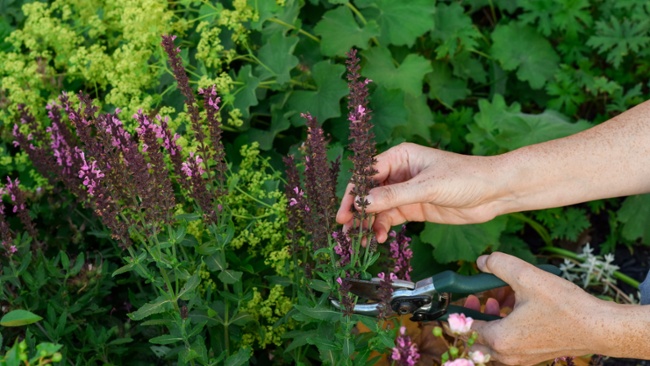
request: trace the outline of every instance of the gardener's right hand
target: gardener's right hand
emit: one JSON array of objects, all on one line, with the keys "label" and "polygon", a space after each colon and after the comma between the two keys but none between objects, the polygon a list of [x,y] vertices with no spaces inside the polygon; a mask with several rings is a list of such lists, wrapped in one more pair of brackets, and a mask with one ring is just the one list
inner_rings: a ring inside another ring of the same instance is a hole
[{"label": "gardener's right hand", "polygon": [[[375,167],[378,172],[374,177],[379,186],[372,189],[367,199],[370,203],[366,212],[375,214],[373,228],[378,242],[384,242],[391,227],[407,221],[425,221],[452,224],[464,224],[485,222],[502,213],[499,209],[500,194],[507,187],[499,187],[497,182],[504,182],[504,179],[498,179],[500,175],[495,157],[470,156],[447,152],[410,143],[403,143],[378,155]],[[349,226],[353,221],[352,207],[356,198],[349,194],[353,185],[349,184],[337,215],[337,222]]]}]

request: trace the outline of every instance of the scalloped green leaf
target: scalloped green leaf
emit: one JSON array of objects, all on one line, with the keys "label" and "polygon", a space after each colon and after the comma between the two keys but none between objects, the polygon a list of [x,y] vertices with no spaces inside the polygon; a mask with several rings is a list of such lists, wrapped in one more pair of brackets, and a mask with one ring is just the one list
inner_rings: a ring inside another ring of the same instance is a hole
[{"label": "scalloped green leaf", "polygon": [[446,106],[450,108],[453,106],[456,101],[466,98],[471,92],[467,86],[467,81],[453,76],[451,69],[448,64],[437,61],[432,63],[432,72],[426,75],[426,81],[429,87],[429,97],[432,99],[436,99]]},{"label": "scalloped green leaf", "polygon": [[389,141],[393,133],[394,129],[401,126],[405,126],[408,121],[408,112],[405,106],[405,94],[400,90],[393,89],[389,90],[383,87],[378,87],[371,96],[370,107],[372,110],[372,117],[373,131],[375,135],[375,142],[380,143]]},{"label": "scalloped green leaf", "polygon": [[450,4],[439,4],[437,8],[435,19],[436,27],[432,34],[434,39],[441,41],[441,43],[436,49],[437,58],[441,59],[449,56],[453,56],[464,49],[472,50],[476,48],[481,34],[474,25],[471,18],[465,11],[460,3],[455,2]]},{"label": "scalloped green leaf", "polygon": [[416,54],[408,54],[399,66],[395,66],[390,50],[384,47],[374,47],[361,53],[367,62],[361,72],[365,76],[373,80],[373,82],[388,89],[399,89],[412,96],[420,96],[423,92],[423,81],[426,74],[432,71],[430,61],[421,56]]},{"label": "scalloped green leaf", "polygon": [[493,44],[491,50],[491,54],[501,65],[504,70],[508,71],[517,70],[516,75],[520,80],[528,82],[533,89],[540,89],[552,78],[559,66],[559,57],[548,40],[541,35],[532,27],[516,23],[497,26],[492,35]]},{"label": "scalloped green leaf", "polygon": [[297,36],[286,36],[279,32],[275,32],[260,49],[257,56],[261,64],[257,66],[255,70],[261,80],[267,80],[275,77],[277,84],[282,85],[288,83],[290,79],[290,72],[294,67],[298,65],[299,61],[297,57],[292,54],[298,41]]},{"label": "scalloped green leaf", "polygon": [[400,45],[413,46],[417,38],[434,28],[434,14],[436,10],[436,5],[434,0],[411,0],[406,3],[400,1],[390,0],[365,0],[355,2],[361,8],[374,8],[378,10],[378,15],[376,19],[381,31],[379,38],[381,44],[386,43],[396,45]]},{"label": "scalloped green leaf", "polygon": [[328,119],[341,116],[340,100],[348,94],[347,83],[343,80],[342,76],[346,69],[344,65],[333,64],[329,61],[321,61],[313,66],[312,73],[316,87],[315,91],[300,90],[293,93],[288,102],[291,108],[302,113],[307,112],[314,116],[322,124]]},{"label": "scalloped green leaf", "polygon": [[250,114],[250,107],[258,105],[258,101],[256,93],[256,90],[260,83],[260,79],[253,75],[251,65],[246,65],[239,70],[236,81],[241,83],[233,92],[235,97],[233,106],[243,112],[242,113],[243,117],[248,117]]},{"label": "scalloped green leaf", "polygon": [[637,195],[626,198],[617,214],[617,220],[623,223],[621,235],[627,240],[634,241],[640,239],[646,244],[650,244],[650,194],[643,195]]},{"label": "scalloped green leaf", "polygon": [[488,222],[480,224],[464,225],[446,225],[431,223],[426,223],[425,228],[419,236],[422,242],[431,244],[434,248],[433,256],[439,263],[449,263],[459,261],[474,261],[477,257],[485,252],[488,248],[495,249],[499,247],[499,238],[506,226],[507,220],[507,216],[500,216]]},{"label": "scalloped green leaf", "polygon": [[344,56],[351,48],[355,47],[361,49],[367,48],[369,40],[379,34],[379,27],[375,21],[370,21],[362,27],[356,21],[350,9],[344,6],[340,6],[325,13],[314,29],[315,33],[321,37],[321,52],[326,56]]}]

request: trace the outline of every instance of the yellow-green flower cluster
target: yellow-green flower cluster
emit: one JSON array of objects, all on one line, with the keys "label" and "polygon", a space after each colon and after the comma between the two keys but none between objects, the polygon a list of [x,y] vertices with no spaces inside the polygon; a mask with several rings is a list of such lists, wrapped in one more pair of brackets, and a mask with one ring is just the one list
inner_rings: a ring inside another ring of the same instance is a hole
[{"label": "yellow-green flower cluster", "polygon": [[215,292],[217,288],[215,283],[211,277],[211,276],[210,272],[204,269],[200,269],[199,272],[199,276],[201,279],[201,281],[198,287],[198,290],[203,296],[209,288],[212,292]]},{"label": "yellow-green flower cluster", "polygon": [[[236,227],[236,235],[231,244],[235,248],[245,247],[250,254],[269,257],[271,253],[284,250],[287,243],[285,230],[287,219],[285,210],[287,203],[286,198],[279,188],[280,172],[273,171],[268,159],[260,157],[259,144],[255,142],[250,145],[241,147],[242,161],[237,172],[233,173],[229,178],[229,186],[234,186],[226,198],[228,205],[231,209]],[[286,256],[276,253],[273,268],[280,268],[285,266],[280,259],[285,260]]]},{"label": "yellow-green flower cluster", "polygon": [[282,335],[292,328],[292,323],[289,319],[284,323],[278,324],[279,320],[287,314],[291,309],[293,304],[290,298],[284,295],[284,287],[280,285],[274,285],[265,300],[257,288],[253,288],[253,297],[245,306],[247,312],[255,319],[259,326],[256,328],[256,332],[250,332],[243,335],[242,340],[243,345],[253,345],[256,341],[262,349],[270,344],[281,345],[282,341]]},{"label": "yellow-green flower cluster", "polygon": [[234,9],[224,9],[219,13],[218,25],[226,27],[233,32],[231,38],[237,44],[246,44],[250,32],[246,27],[246,23],[252,21],[258,21],[259,15],[254,10],[254,9],[247,4],[247,0],[234,0],[232,4]]}]

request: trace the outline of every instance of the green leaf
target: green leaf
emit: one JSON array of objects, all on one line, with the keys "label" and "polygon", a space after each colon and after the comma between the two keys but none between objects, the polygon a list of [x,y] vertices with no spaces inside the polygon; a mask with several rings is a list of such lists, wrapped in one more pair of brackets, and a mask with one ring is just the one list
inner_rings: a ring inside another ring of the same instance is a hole
[{"label": "green leaf", "polygon": [[183,337],[178,335],[165,334],[165,335],[158,336],[153,338],[149,339],[149,342],[155,344],[159,344],[164,345],[171,344],[183,341]]},{"label": "green leaf", "polygon": [[596,34],[588,39],[587,44],[602,53],[607,53],[606,59],[616,68],[619,67],[624,57],[631,53],[635,53],[647,48],[650,44],[650,21],[646,19],[642,21],[632,21],[626,17],[622,22],[612,15],[609,22],[601,21],[596,21]]},{"label": "green leaf", "polygon": [[500,25],[493,31],[492,36],[493,43],[491,52],[495,59],[499,61],[503,69],[507,71],[511,71],[517,69],[517,76],[520,80],[529,82],[530,86],[534,89],[542,88],[547,81],[551,79],[558,67],[559,61],[559,57],[548,40],[536,32],[534,28],[516,23],[511,23],[506,25]]},{"label": "green leaf", "polygon": [[193,294],[193,292],[199,284],[201,280],[198,274],[198,272],[197,272],[189,278],[189,279],[177,294],[175,299],[190,300],[189,296]]},{"label": "green leaf", "polygon": [[393,133],[394,129],[400,126],[405,126],[407,122],[408,111],[405,107],[405,96],[403,92],[397,89],[389,90],[383,87],[378,87],[371,96],[370,103],[370,108],[373,110],[372,115],[373,131],[375,135],[375,142],[382,143],[389,141]]},{"label": "green leaf", "polygon": [[218,251],[209,256],[204,258],[204,262],[210,272],[223,271],[228,268],[228,264],[225,257],[224,253],[222,251]]},{"label": "green leaf", "polygon": [[419,97],[405,97],[403,104],[407,111],[407,117],[406,122],[402,126],[395,122],[395,129],[394,134],[408,140],[412,140],[414,136],[419,136],[429,143],[431,142],[431,133],[430,129],[433,125],[433,115],[426,96],[421,94]]},{"label": "green leaf", "polygon": [[35,314],[29,311],[21,309],[17,309],[11,311],[3,316],[0,320],[0,325],[6,327],[14,327],[27,325],[35,323],[43,319],[42,317]]},{"label": "green leaf", "polygon": [[637,195],[626,198],[621,207],[617,213],[617,218],[622,224],[622,237],[633,242],[638,239],[642,239],[643,243],[647,245],[650,244],[650,194],[643,195]]},{"label": "green leaf", "polygon": [[384,47],[374,47],[361,53],[367,61],[362,71],[363,75],[373,80],[376,84],[389,89],[399,89],[412,96],[416,97],[422,94],[424,76],[432,70],[430,62],[422,56],[412,53],[407,55],[401,64],[396,67],[389,49]]},{"label": "green leaf", "polygon": [[556,239],[565,239],[573,241],[576,241],[582,232],[591,226],[591,223],[588,218],[585,210],[573,207],[570,207],[563,210],[561,219],[556,222],[554,227],[551,228],[551,236]]},{"label": "green leaf", "polygon": [[225,366],[240,366],[246,364],[252,356],[251,348],[245,347],[244,348],[240,348],[237,352],[228,357],[225,362]]},{"label": "green leaf", "polygon": [[452,57],[463,49],[472,50],[476,48],[481,34],[474,25],[471,18],[465,11],[459,2],[455,2],[450,4],[438,4],[435,19],[436,27],[432,35],[434,39],[443,42],[436,49],[437,58],[440,59],[450,56]]},{"label": "green leaf", "polygon": [[141,320],[146,318],[152,315],[161,313],[173,309],[172,300],[165,295],[162,295],[157,298],[151,302],[147,303],[134,312],[127,315],[133,320]]},{"label": "green leaf", "polygon": [[464,99],[471,93],[467,86],[467,81],[453,77],[451,69],[448,64],[437,61],[432,63],[432,70],[426,77],[426,81],[429,86],[429,97],[438,100],[450,109],[456,101]]},{"label": "green leaf", "polygon": [[381,44],[405,45],[411,47],[413,46],[417,38],[421,36],[428,31],[434,28],[434,14],[436,10],[436,5],[434,0],[410,0],[406,3],[393,0],[365,0],[356,2],[359,8],[366,8],[370,7],[378,9],[378,15],[376,19],[381,31],[379,38]]},{"label": "green leaf", "polygon": [[268,41],[260,49],[257,56],[260,63],[255,69],[261,80],[267,80],[274,77],[278,85],[283,85],[289,82],[290,78],[290,72],[299,62],[298,58],[292,54],[298,41],[297,36],[284,36],[281,32],[277,32],[270,37]]},{"label": "green leaf", "polygon": [[243,273],[239,271],[229,270],[225,270],[221,272],[220,272],[218,276],[219,280],[226,284],[234,284],[240,281]]},{"label": "green leaf", "polygon": [[342,65],[333,64],[328,60],[319,62],[313,66],[312,73],[316,87],[316,91],[310,91],[300,90],[293,93],[288,102],[291,108],[301,113],[307,112],[316,118],[321,124],[330,118],[341,116],[340,100],[348,94],[347,84],[341,77],[345,71],[345,67]]},{"label": "green leaf", "polygon": [[342,317],[342,313],[339,311],[324,307],[316,307],[314,308],[302,305],[293,305],[300,313],[305,315],[310,318],[323,321],[332,322],[340,320]]},{"label": "green leaf", "polygon": [[314,32],[321,37],[321,51],[324,56],[344,56],[351,48],[355,47],[361,49],[367,48],[369,40],[379,34],[379,27],[375,21],[369,21],[363,28],[356,22],[350,9],[344,6],[340,6],[325,13],[320,21],[314,28]]},{"label": "green leaf", "polygon": [[256,93],[256,90],[260,83],[260,79],[256,77],[252,74],[252,69],[251,65],[244,65],[238,72],[236,82],[241,83],[233,92],[235,98],[233,106],[241,111],[244,118],[250,117],[250,107],[258,105],[258,101]]},{"label": "green leaf", "polygon": [[499,244],[499,237],[505,228],[507,217],[501,216],[488,222],[480,224],[464,225],[446,225],[430,223],[425,223],[425,228],[420,235],[422,242],[431,244],[435,249],[433,253],[436,260],[442,263],[446,263],[455,262],[460,260],[467,261],[473,261],[488,248],[496,249]]}]

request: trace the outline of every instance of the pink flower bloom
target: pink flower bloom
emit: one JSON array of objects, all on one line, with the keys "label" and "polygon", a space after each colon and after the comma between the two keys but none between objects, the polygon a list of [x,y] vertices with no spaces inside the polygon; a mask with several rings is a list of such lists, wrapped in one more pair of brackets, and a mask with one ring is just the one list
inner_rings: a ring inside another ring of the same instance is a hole
[{"label": "pink flower bloom", "polygon": [[474,352],[469,352],[469,356],[470,358],[475,364],[482,365],[490,361],[490,355],[488,354],[484,354],[480,351],[472,351]]},{"label": "pink flower bloom", "polygon": [[455,334],[466,334],[470,332],[473,321],[472,317],[467,317],[463,314],[454,313],[449,315],[448,320],[449,326],[451,331]]},{"label": "pink flower bloom", "polygon": [[16,253],[18,250],[16,246],[15,245],[11,245],[9,248],[9,253],[12,254]]},{"label": "pink flower bloom", "polygon": [[475,365],[471,360],[459,358],[452,361],[448,361],[443,364],[443,366],[475,366]]},{"label": "pink flower bloom", "polygon": [[391,356],[392,360],[397,361],[396,364],[402,366],[414,366],[418,362],[420,357],[417,345],[412,342],[409,336],[406,335],[406,329],[403,325],[398,332],[400,333],[395,342],[396,346],[392,350]]}]

